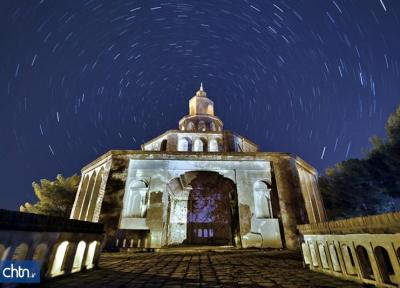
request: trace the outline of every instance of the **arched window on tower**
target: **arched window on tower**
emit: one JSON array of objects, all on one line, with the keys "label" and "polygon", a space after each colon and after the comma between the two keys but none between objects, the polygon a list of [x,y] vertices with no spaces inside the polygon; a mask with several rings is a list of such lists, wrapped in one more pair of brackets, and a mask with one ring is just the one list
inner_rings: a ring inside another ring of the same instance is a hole
[{"label": "arched window on tower", "polygon": [[205,140],[198,138],[194,141],[193,150],[195,152],[200,152],[207,151],[207,144]]},{"label": "arched window on tower", "polygon": [[167,140],[165,139],[163,140],[162,141],[160,145],[160,151],[166,151],[167,149]]},{"label": "arched window on tower", "polygon": [[209,142],[209,147],[208,151],[211,152],[218,152],[219,148],[218,150],[218,141],[215,139],[211,139]]},{"label": "arched window on tower", "polygon": [[217,131],[216,126],[214,122],[211,122],[210,126],[210,130],[212,131],[216,131],[216,129]]},{"label": "arched window on tower", "polygon": [[198,126],[198,130],[201,131],[206,131],[206,125],[204,121],[202,119],[200,122],[199,120]]},{"label": "arched window on tower", "polygon": [[180,138],[178,141],[178,151],[190,151],[191,149],[191,140],[188,138]]},{"label": "arched window on tower", "polygon": [[194,125],[193,122],[190,121],[189,123],[188,121],[187,128],[186,130],[191,131],[194,129]]},{"label": "arched window on tower", "polygon": [[131,183],[129,187],[128,193],[124,199],[124,207],[123,216],[126,217],[142,218],[146,216],[147,209],[148,195],[148,185],[145,181],[141,180],[136,180]]},{"label": "arched window on tower", "polygon": [[254,184],[253,189],[254,200],[255,210],[255,214],[256,218],[272,218],[273,216],[271,200],[271,190],[269,185],[264,181],[258,181]]}]

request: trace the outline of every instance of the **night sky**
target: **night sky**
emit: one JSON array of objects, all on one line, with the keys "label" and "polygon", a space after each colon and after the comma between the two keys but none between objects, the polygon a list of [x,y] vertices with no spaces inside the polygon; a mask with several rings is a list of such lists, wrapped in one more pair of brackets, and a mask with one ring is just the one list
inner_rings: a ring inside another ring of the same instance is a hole
[{"label": "night sky", "polygon": [[35,199],[31,183],[43,178],[54,179],[58,173],[68,176],[79,172],[83,166],[111,149],[139,149],[141,144],[169,129],[177,129],[179,119],[188,113],[188,100],[194,95],[202,81],[209,97],[214,101],[216,113],[224,122],[225,129],[236,132],[259,144],[263,151],[291,152],[297,154],[322,172],[329,166],[350,157],[361,157],[370,146],[368,139],[373,134],[384,136],[384,122],[400,102],[400,0],[327,1],[298,0],[164,1],[65,1],[1,0],[0,5],[0,142],[1,208],[17,210],[20,204]]}]

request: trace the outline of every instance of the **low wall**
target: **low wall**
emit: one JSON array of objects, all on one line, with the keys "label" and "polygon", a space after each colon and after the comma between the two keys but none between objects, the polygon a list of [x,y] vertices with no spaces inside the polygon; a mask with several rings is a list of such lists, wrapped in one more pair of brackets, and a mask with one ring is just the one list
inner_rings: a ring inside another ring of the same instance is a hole
[{"label": "low wall", "polygon": [[340,220],[316,223],[310,224],[298,225],[297,227],[300,233],[304,235],[307,234],[343,234],[366,233],[370,233],[374,234],[379,233],[383,234],[392,233],[400,233],[400,212],[395,212],[393,213],[388,213],[382,214],[363,217],[358,217]]},{"label": "low wall", "polygon": [[297,226],[302,236],[302,247],[304,262],[310,269],[329,274],[337,277],[362,283],[371,284],[380,287],[400,287],[400,213],[388,213],[385,214],[334,221],[302,225]]},{"label": "low wall", "polygon": [[39,261],[41,268],[41,278],[50,278],[96,267],[98,263],[104,236],[103,224],[74,220],[65,218],[3,210],[0,210],[0,260],[34,260]]}]

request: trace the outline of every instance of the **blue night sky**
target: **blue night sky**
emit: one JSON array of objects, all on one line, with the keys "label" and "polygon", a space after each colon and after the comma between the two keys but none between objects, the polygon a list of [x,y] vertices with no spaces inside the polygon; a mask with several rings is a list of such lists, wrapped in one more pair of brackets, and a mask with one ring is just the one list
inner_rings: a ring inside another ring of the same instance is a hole
[{"label": "blue night sky", "polygon": [[169,129],[177,128],[179,119],[188,112],[188,101],[203,82],[208,95],[215,103],[216,114],[224,121],[225,129],[236,132],[259,144],[263,151],[291,152],[297,154],[322,172],[329,166],[350,157],[361,157],[369,145],[368,138],[374,134],[383,136],[386,119],[400,102],[400,1],[378,0],[341,1],[315,0],[148,1],[74,1],[5,0],[0,2],[0,97],[0,173],[2,182],[0,208],[17,209],[21,203],[35,199],[31,183],[42,178],[54,179],[58,173],[68,176],[79,172],[81,167],[111,149],[139,149],[141,144]]}]

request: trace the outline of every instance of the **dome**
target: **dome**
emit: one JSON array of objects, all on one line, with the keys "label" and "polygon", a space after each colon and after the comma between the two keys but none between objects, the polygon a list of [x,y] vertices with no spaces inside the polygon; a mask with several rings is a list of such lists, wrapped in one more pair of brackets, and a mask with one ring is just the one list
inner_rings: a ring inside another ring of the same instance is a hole
[{"label": "dome", "polygon": [[212,100],[207,97],[207,94],[204,90],[202,82],[200,88],[196,93],[189,101],[189,114],[181,119],[179,123],[179,129],[183,131],[196,131],[200,132],[215,131],[222,131],[223,127],[223,123],[218,117],[214,115],[214,104]]}]

